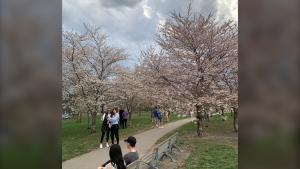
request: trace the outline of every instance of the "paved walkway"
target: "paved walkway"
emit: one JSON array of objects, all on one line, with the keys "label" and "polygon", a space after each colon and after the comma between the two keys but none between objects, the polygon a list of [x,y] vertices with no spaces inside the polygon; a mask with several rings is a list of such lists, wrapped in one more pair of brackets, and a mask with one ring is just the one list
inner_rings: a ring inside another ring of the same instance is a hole
[{"label": "paved walkway", "polygon": [[[138,152],[140,157],[141,157],[149,151],[158,139],[175,129],[189,122],[193,119],[189,118],[185,119],[166,124],[163,129],[156,128],[134,135],[135,136],[137,140],[136,148]],[[62,169],[96,169],[104,163],[109,159],[109,148],[104,147],[103,150],[99,148],[93,151],[77,157],[68,160],[63,162],[62,165]],[[123,155],[129,152],[123,140],[120,140],[120,147],[121,145]]]}]

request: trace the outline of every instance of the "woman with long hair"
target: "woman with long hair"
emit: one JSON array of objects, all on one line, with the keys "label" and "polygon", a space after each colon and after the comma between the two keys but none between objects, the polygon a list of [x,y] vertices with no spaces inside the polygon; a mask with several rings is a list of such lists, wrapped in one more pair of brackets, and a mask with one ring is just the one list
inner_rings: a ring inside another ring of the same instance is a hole
[{"label": "woman with long hair", "polygon": [[118,144],[115,144],[111,145],[111,146],[109,151],[110,163],[109,163],[104,167],[98,167],[98,169],[126,169],[125,162],[123,158],[122,151],[121,152],[121,148]]},{"label": "woman with long hair", "polygon": [[111,131],[110,127],[109,123],[111,123],[106,119],[111,116],[111,110],[112,109],[108,108],[108,111],[104,113],[101,119],[101,121],[103,121],[101,129],[102,134],[101,137],[100,142],[100,146],[98,147],[103,148],[103,145],[102,145],[105,134],[106,132],[106,147],[109,147],[109,144],[108,144],[110,129]]},{"label": "woman with long hair", "polygon": [[119,120],[120,116],[119,118],[118,108],[114,108],[113,111],[113,116],[111,117],[107,117],[107,120],[111,122],[112,123],[111,130],[111,139],[113,145],[114,143],[114,138],[115,136],[117,140],[117,144],[119,144],[119,126],[118,124]]}]

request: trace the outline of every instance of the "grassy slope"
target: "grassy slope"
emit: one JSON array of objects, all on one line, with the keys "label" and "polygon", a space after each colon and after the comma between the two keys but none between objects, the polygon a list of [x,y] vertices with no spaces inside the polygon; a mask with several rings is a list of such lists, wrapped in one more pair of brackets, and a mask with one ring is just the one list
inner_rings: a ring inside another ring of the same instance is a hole
[{"label": "grassy slope", "polygon": [[233,132],[233,118],[230,117],[230,114],[226,114],[228,117],[227,121],[222,121],[219,115],[215,115],[209,123],[209,127],[204,127],[204,135],[200,137],[197,136],[196,129],[196,124],[192,123],[188,123],[182,126],[158,140],[157,143],[161,142],[174,133],[179,131],[179,137],[180,147],[187,150],[187,149],[191,150],[190,156],[186,159],[184,168],[190,168],[188,169],[199,168],[208,168],[212,169],[227,168],[238,168],[238,133]]}]

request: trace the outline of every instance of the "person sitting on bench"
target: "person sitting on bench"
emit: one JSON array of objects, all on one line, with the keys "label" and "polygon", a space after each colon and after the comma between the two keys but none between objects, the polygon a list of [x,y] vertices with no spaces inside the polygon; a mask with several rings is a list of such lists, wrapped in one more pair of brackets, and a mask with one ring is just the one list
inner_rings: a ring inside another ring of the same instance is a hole
[{"label": "person sitting on bench", "polygon": [[136,138],[132,136],[129,137],[123,141],[127,144],[126,145],[130,152],[124,155],[124,159],[127,166],[128,165],[136,160],[140,159],[139,158],[139,156],[135,148],[136,142]]},{"label": "person sitting on bench", "polygon": [[103,165],[98,167],[98,169],[126,169],[125,162],[125,161],[122,156],[122,153],[121,148],[118,144],[114,144],[110,147],[109,154],[110,159],[109,162],[107,164],[103,164]]}]

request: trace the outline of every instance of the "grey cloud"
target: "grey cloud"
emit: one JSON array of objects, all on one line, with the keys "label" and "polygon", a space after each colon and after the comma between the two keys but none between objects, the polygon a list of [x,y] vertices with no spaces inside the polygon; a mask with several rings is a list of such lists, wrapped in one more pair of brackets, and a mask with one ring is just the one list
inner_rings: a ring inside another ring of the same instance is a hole
[{"label": "grey cloud", "polygon": [[106,7],[112,8],[117,7],[129,7],[131,8],[135,6],[142,1],[144,0],[102,0],[100,1],[103,6]]},{"label": "grey cloud", "polygon": [[[108,35],[107,41],[108,45],[113,45],[120,48],[126,48],[126,53],[129,53],[134,61],[140,55],[140,51],[146,49],[149,44],[155,44],[155,33],[157,33],[158,20],[169,18],[169,11],[176,11],[180,10],[182,14],[186,14],[187,9],[186,7],[189,3],[189,1],[175,0],[150,0],[140,3],[142,0],[126,1],[109,0],[112,2],[95,0],[87,0],[83,1],[77,0],[63,0],[63,28],[68,30],[73,29],[78,32],[83,33],[84,29],[82,22],[89,24],[96,27],[102,27],[101,31],[107,35]],[[210,12],[215,12],[217,8],[221,9],[219,13],[221,15],[225,15],[229,8],[223,7],[215,0],[195,0],[192,7],[193,11],[207,14]],[[151,18],[147,18],[144,13],[143,5],[146,5]],[[130,60],[127,64],[135,62]]]},{"label": "grey cloud", "polygon": [[[174,0],[167,0],[163,2],[157,1],[149,1],[148,3],[152,8],[154,10],[157,12],[165,19],[169,18],[170,12],[177,11],[175,12],[179,12],[180,10],[181,15],[186,15],[187,13],[187,8],[190,2],[190,1]],[[218,0],[194,0],[192,3],[192,12],[205,14],[206,15],[210,13],[216,13],[217,10],[219,5],[218,2]]]}]

